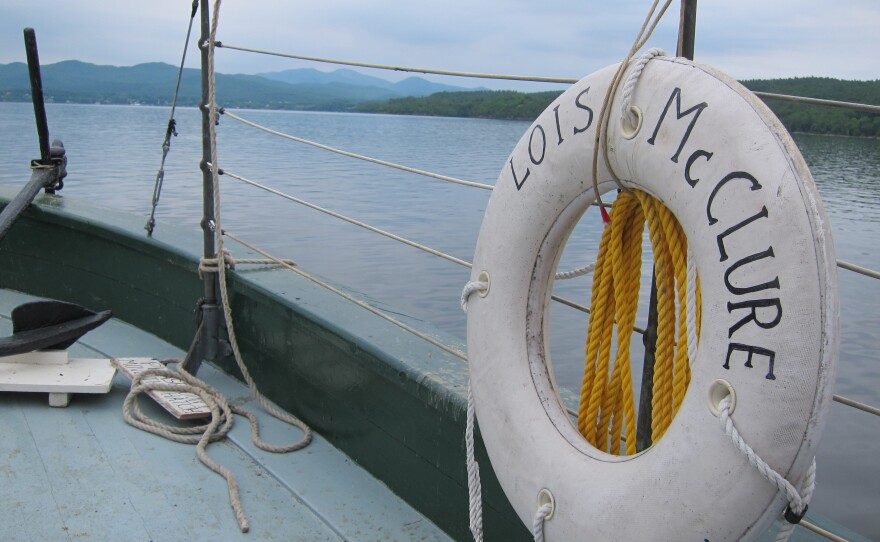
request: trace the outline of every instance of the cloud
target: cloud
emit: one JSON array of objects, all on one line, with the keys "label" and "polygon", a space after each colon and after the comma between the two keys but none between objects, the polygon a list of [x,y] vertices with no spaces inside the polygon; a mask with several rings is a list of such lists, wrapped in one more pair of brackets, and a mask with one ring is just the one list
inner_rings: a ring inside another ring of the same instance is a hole
[{"label": "cloud", "polygon": [[[562,0],[486,0],[480,1],[329,0],[293,3],[282,0],[223,0],[218,38],[227,43],[292,53],[398,65],[423,66],[444,69],[572,77],[584,75],[616,61],[624,55],[643,20],[648,1],[624,0],[613,2]],[[812,75],[857,79],[877,79],[880,65],[874,52],[879,44],[880,8],[875,0],[848,0],[830,6],[825,0],[742,0],[703,2],[698,7],[696,60],[710,63],[738,78],[777,77]],[[156,0],[142,4],[84,0],[69,2],[57,0],[5,0],[0,12],[0,63],[24,60],[20,29],[28,25],[36,26],[42,60],[47,63],[72,58],[100,64],[127,65],[150,61],[179,62],[190,6],[187,0]],[[254,73],[311,65],[300,62],[221,49],[216,60],[219,72]],[[678,5],[674,3],[649,43],[673,54],[676,45]],[[199,63],[193,47],[187,64],[194,67]],[[405,75],[391,73],[378,75],[401,78]],[[488,86],[511,86],[479,82]]]}]

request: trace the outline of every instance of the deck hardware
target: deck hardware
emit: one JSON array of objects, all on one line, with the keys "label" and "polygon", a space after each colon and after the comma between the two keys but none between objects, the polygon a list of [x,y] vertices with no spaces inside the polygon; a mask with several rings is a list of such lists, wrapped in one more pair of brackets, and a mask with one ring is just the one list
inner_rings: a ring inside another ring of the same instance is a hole
[{"label": "deck hardware", "polygon": [[727,381],[723,379],[717,379],[710,385],[707,398],[707,402],[709,409],[716,418],[719,414],[719,408],[720,404],[725,398],[729,398],[729,413],[732,414],[736,405],[736,394],[732,385]]},{"label": "deck hardware", "polygon": [[548,503],[550,506],[550,512],[543,518],[548,521],[552,519],[555,512],[555,500],[553,495],[551,491],[547,488],[543,488],[538,494],[537,503],[537,507],[540,508]]},{"label": "deck hardware", "polygon": [[639,132],[642,126],[643,120],[643,116],[641,110],[635,106],[631,106],[629,110],[636,116],[636,122],[635,126],[631,127],[629,122],[624,118],[621,119],[621,136],[629,140],[634,138]]}]

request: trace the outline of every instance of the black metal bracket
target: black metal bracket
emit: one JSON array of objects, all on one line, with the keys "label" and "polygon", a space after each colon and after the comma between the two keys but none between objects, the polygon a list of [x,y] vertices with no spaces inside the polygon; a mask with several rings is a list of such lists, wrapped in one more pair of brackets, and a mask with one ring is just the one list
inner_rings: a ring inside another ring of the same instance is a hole
[{"label": "black metal bracket", "polygon": [[43,98],[42,85],[35,33],[32,28],[25,28],[24,38],[31,84],[33,101],[40,148],[40,158],[31,161],[32,177],[15,198],[8,203],[0,213],[0,241],[4,237],[22,212],[27,208],[41,190],[52,193],[62,188],[66,170],[67,159],[64,147],[60,140],[54,140],[50,148],[48,126]]}]

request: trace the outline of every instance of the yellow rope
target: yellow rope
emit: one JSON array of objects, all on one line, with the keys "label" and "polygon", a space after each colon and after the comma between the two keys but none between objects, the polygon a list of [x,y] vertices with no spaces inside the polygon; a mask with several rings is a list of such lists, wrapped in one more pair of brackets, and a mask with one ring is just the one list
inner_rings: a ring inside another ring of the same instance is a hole
[{"label": "yellow rope", "polygon": [[[578,418],[578,430],[593,446],[613,454],[621,454],[621,436],[625,435],[626,455],[636,454],[636,413],[630,362],[630,346],[638,305],[642,257],[642,236],[647,222],[653,252],[658,314],[652,409],[652,441],[656,442],[668,428],[685,395],[690,379],[690,367],[688,362],[686,314],[687,240],[681,227],[671,212],[657,199],[641,191],[621,192],[613,206],[612,220],[603,233],[593,279],[591,313],[586,344],[585,369]],[[697,334],[700,326],[700,289],[697,281]],[[612,342],[615,338],[617,346],[613,366],[611,362]]]}]

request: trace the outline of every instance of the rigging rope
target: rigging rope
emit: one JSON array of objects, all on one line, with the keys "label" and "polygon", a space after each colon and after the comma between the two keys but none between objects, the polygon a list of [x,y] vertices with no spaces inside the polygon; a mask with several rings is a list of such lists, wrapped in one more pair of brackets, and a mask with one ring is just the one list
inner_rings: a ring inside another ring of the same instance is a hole
[{"label": "rigging rope", "polygon": [[[606,166],[614,179],[623,191],[626,191],[613,171],[607,155],[608,148],[604,140],[607,136],[607,127],[611,112],[611,103],[630,61],[637,52],[647,41],[671,3],[671,0],[666,0],[660,10],[656,13],[659,0],[654,1],[627,55],[621,62],[607,91],[600,110],[593,149],[592,166],[592,178],[594,190],[598,203],[602,204],[598,183],[598,159],[600,147],[604,150],[603,155]],[[653,55],[653,49],[646,54]]]},{"label": "rigging rope", "polygon": [[[187,356],[178,366],[176,371],[158,370],[146,370],[133,379],[132,388],[123,405],[123,417],[131,425],[175,441],[197,444],[197,455],[203,464],[226,479],[231,504],[241,532],[249,531],[249,524],[240,500],[237,482],[233,473],[209,457],[205,450],[209,443],[224,438],[231,428],[233,421],[232,413],[243,415],[251,421],[253,442],[263,450],[275,453],[285,453],[301,449],[310,443],[312,436],[311,429],[298,418],[275,407],[260,393],[243,360],[235,335],[226,280],[227,252],[223,248],[220,224],[220,206],[216,135],[214,123],[208,122],[214,195],[216,251],[223,258],[207,259],[200,264],[200,271],[217,271],[222,303],[231,348],[237,365],[255,399],[268,414],[303,431],[303,437],[298,441],[285,446],[270,445],[260,439],[255,415],[247,410],[230,406],[222,394],[203,381],[184,371],[193,349],[192,345]],[[186,392],[197,394],[211,409],[211,421],[206,425],[182,428],[172,427],[149,419],[140,411],[136,399],[137,395],[150,390]],[[215,78],[214,67],[214,45],[221,1],[215,0],[208,49],[209,118],[216,119]],[[184,380],[179,384],[170,384],[146,379],[157,376],[162,376]],[[282,260],[276,260],[283,265],[291,265]],[[200,333],[196,333],[195,345]]]},{"label": "rigging rope", "polygon": [[191,14],[182,55],[178,72],[175,90],[173,97],[170,115],[162,147],[162,155],[159,169],[157,173],[152,200],[151,214],[145,226],[148,236],[152,236],[156,224],[155,215],[160,197],[165,173],[164,169],[166,158],[170,150],[171,140],[171,136],[177,136],[176,123],[174,116],[181,83],[184,66],[192,29],[194,18],[197,12],[199,0],[193,0],[191,8]]},{"label": "rigging rope", "polygon": [[307,56],[250,48],[217,42],[215,46],[229,49],[281,57],[315,62],[371,68],[402,72],[407,72],[475,78],[537,82],[570,84],[578,81],[577,79],[556,77],[529,76],[456,71],[377,64]]},{"label": "rigging rope", "polygon": [[349,301],[412,334],[466,362],[468,357],[461,351],[451,347],[436,339],[390,316],[382,311],[355,297],[313,276],[298,268],[288,264],[284,261],[239,238],[228,231],[223,230],[221,234],[260,254],[317,285]]},{"label": "rigging rope", "polygon": [[[218,174],[235,179],[280,197],[315,210],[399,242],[471,269],[471,263],[438,250],[375,227],[363,222],[322,207],[225,170],[218,170]],[[556,274],[556,279],[569,279],[591,273],[595,264],[589,264],[583,267],[569,271],[563,271]],[[582,312],[590,313],[588,308],[554,294],[552,299]],[[466,295],[462,302],[462,306],[466,313]],[[634,331],[644,333],[643,329],[635,326]]]},{"label": "rigging rope", "polygon": [[236,115],[224,109],[221,109],[221,114],[247,125],[273,135],[308,145],[342,155],[400,170],[458,184],[489,190],[493,189],[492,185],[460,179],[390,162],[343,150],[295,136],[278,131],[272,129]]},{"label": "rigging rope", "polygon": [[[308,445],[312,437],[311,429],[297,417],[276,408],[260,393],[243,360],[235,334],[226,276],[226,265],[219,265],[218,281],[220,289],[222,305],[230,343],[236,363],[254,397],[267,413],[278,419],[301,429],[304,434],[300,441],[284,447],[274,447],[268,451],[282,453],[298,450]],[[217,254],[223,254],[223,238],[221,224],[221,210],[219,176],[219,169],[217,163],[217,146],[216,127],[214,122],[208,122],[211,158],[211,171],[213,184],[215,223],[215,240]],[[209,92],[209,119],[217,119],[216,88],[214,62],[214,47],[221,0],[216,0],[214,9],[208,48]],[[229,484],[233,508],[241,506],[233,498],[233,484]],[[238,520],[243,533],[248,529],[246,517],[244,521]]]}]

